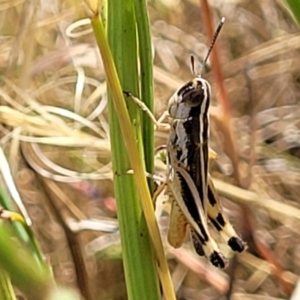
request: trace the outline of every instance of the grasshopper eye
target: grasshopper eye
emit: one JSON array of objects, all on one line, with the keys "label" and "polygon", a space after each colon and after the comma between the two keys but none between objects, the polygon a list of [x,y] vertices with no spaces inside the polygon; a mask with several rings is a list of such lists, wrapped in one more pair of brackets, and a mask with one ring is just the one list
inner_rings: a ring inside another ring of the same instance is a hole
[{"label": "grasshopper eye", "polygon": [[200,106],[207,94],[207,89],[206,85],[201,82],[203,81],[194,80],[190,83],[191,87],[191,88],[186,92],[182,95],[182,102],[186,105],[190,107],[195,107]]},{"label": "grasshopper eye", "polygon": [[211,93],[211,88],[209,83],[204,79],[200,77],[195,77],[192,82],[193,86],[191,93],[186,95],[185,99],[185,103],[191,107],[195,107],[202,106],[207,107],[205,106],[209,105]]}]

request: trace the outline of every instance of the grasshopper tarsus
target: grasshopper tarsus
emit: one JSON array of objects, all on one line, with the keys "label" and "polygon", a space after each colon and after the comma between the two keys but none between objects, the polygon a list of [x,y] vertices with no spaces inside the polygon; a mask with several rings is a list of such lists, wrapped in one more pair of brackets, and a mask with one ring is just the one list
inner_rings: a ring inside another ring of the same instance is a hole
[{"label": "grasshopper tarsus", "polygon": [[223,255],[222,253],[215,251],[211,254],[210,258],[210,262],[216,267],[223,269],[225,268],[227,264],[227,260]]},{"label": "grasshopper tarsus", "polygon": [[124,91],[122,91],[125,96],[128,97],[132,97],[133,96],[131,92],[123,90]]},{"label": "grasshopper tarsus", "polygon": [[239,237],[233,237],[229,239],[228,244],[231,249],[236,252],[238,252],[240,253],[244,251],[246,247],[246,243]]}]

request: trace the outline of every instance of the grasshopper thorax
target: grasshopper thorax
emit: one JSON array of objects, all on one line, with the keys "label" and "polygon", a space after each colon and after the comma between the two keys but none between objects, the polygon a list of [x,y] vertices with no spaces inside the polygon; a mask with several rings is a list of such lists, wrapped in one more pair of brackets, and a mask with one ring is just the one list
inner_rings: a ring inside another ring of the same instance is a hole
[{"label": "grasshopper thorax", "polygon": [[168,106],[168,111],[171,118],[176,119],[187,119],[197,113],[197,114],[206,113],[209,106],[211,90],[210,84],[204,79],[199,76],[197,76],[187,83],[175,92],[173,96],[170,98]]}]

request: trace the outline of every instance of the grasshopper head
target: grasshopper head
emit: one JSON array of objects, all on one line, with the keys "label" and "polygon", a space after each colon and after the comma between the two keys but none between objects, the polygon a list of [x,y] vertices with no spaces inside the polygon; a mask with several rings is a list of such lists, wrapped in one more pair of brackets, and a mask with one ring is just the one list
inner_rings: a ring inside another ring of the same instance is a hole
[{"label": "grasshopper head", "polygon": [[203,113],[207,112],[210,100],[211,90],[209,83],[204,79],[197,75],[195,78],[176,91],[169,101],[168,108],[169,114],[171,118],[178,119],[184,119],[188,118],[193,115],[193,111],[199,111],[199,113],[203,112]]}]

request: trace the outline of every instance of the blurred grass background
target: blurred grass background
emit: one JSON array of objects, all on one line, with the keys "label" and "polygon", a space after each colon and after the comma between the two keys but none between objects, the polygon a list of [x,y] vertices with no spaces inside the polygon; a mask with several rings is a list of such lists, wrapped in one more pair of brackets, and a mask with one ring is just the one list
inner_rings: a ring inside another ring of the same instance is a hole
[{"label": "blurred grass background", "polygon": [[[12,176],[33,224],[33,231],[42,251],[53,268],[53,276],[58,284],[80,291],[86,290],[92,299],[126,299],[126,295],[112,179],[105,77],[103,67],[83,4],[75,1],[11,1],[0,1],[0,115],[1,145],[9,165]],[[299,244],[300,222],[299,184],[300,180],[299,95],[300,89],[299,28],[282,1],[209,1],[214,27],[224,15],[226,22],[218,39],[219,58],[229,105],[232,139],[236,153],[231,152],[224,122],[220,116],[224,113],[220,98],[220,84],[208,64],[203,76],[211,82],[213,97],[211,112],[211,147],[218,153],[218,160],[211,162],[211,172],[227,213],[236,229],[248,243],[248,252],[232,257],[229,267],[224,271],[217,270],[195,255],[188,241],[183,248],[175,250],[165,245],[178,299],[214,299],[298,299],[296,288],[300,269]],[[178,87],[191,78],[189,59],[192,53],[200,63],[203,59],[209,43],[199,1],[165,1],[148,1],[154,56],[154,90],[156,114],[157,118],[165,111],[168,99]],[[166,232],[169,205],[162,196],[156,205],[163,238]],[[156,132],[155,146],[166,144],[167,133]],[[1,177],[1,188],[11,197],[11,189]],[[222,243],[221,248],[228,258],[233,255]],[[164,175],[164,168],[157,164],[157,173]],[[18,299],[26,299],[24,295],[17,289]],[[234,188],[235,184],[252,192]]]}]

